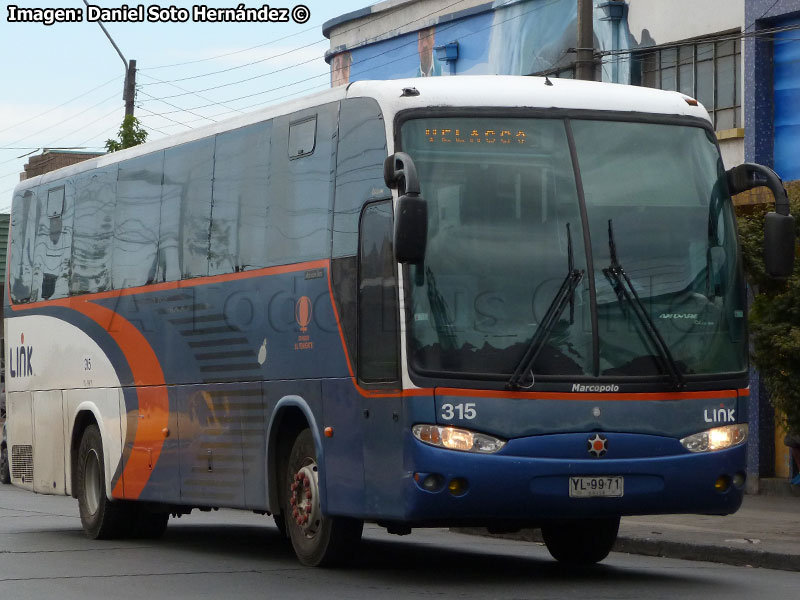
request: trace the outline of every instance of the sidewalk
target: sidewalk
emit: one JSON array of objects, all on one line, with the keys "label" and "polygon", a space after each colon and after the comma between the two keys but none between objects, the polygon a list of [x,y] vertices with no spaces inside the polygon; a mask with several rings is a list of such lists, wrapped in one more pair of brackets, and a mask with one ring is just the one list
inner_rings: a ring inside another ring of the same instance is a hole
[{"label": "sidewalk", "polygon": [[[800,497],[773,495],[746,495],[742,507],[737,513],[727,516],[664,515],[623,518],[614,551],[652,556],[715,562],[736,565],[795,571],[800,571]],[[539,530],[524,530],[519,533],[501,536],[513,539],[541,542]],[[484,529],[460,529],[462,533],[486,534]]]}]

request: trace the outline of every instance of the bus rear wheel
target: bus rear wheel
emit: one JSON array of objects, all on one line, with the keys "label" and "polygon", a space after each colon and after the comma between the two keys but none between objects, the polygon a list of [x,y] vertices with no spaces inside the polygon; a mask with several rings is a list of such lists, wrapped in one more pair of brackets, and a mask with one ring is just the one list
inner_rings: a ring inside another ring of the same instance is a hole
[{"label": "bus rear wheel", "polygon": [[287,530],[294,550],[300,562],[307,566],[333,566],[343,564],[351,558],[360,541],[363,527],[363,521],[353,519],[323,515],[320,501],[318,467],[313,437],[309,429],[304,429],[298,434],[290,451],[285,470],[283,513]]},{"label": "bus rear wheel", "polygon": [[80,517],[85,535],[91,539],[112,539],[122,537],[127,533],[131,515],[131,505],[124,502],[112,502],[107,497],[104,458],[101,434],[97,426],[93,424],[87,427],[83,434],[78,452],[77,469],[77,487]]},{"label": "bus rear wheel", "polygon": [[620,517],[563,521],[555,522],[542,526],[542,536],[548,550],[553,557],[560,562],[576,565],[587,565],[599,562],[606,558],[616,541],[620,522]]}]

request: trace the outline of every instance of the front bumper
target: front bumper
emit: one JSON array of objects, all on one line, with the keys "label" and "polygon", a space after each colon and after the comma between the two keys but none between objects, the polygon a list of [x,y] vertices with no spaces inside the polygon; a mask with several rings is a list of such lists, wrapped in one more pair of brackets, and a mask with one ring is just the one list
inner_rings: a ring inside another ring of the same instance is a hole
[{"label": "front bumper", "polygon": [[[448,524],[508,521],[536,522],[544,520],[651,514],[695,513],[700,514],[730,514],[738,509],[742,501],[743,489],[732,485],[724,492],[717,491],[715,483],[721,475],[731,479],[745,471],[746,445],[716,452],[691,454],[676,439],[649,435],[606,433],[610,451],[602,458],[593,458],[586,451],[587,433],[537,436],[512,440],[497,454],[485,455],[447,450],[423,444],[409,434],[406,440],[405,520],[410,522]],[[568,481],[570,476],[622,476],[624,480],[624,496],[618,497],[570,498]],[[435,491],[428,491],[421,485],[428,473],[442,475],[443,486]],[[448,491],[448,483],[457,477],[467,481],[467,492],[457,496]]]}]

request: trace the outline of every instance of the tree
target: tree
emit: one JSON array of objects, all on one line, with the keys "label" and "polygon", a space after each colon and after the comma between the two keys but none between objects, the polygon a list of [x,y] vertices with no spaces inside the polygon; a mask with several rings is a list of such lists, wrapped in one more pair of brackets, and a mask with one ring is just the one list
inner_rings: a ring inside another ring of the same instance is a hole
[{"label": "tree", "polygon": [[142,126],[139,120],[132,115],[126,115],[118,132],[118,136],[119,140],[109,139],[106,141],[105,146],[108,152],[113,152],[145,143],[148,133]]},{"label": "tree", "polygon": [[[738,226],[744,264],[748,280],[756,293],[750,314],[750,324],[753,346],[752,361],[758,369],[770,394],[770,399],[785,430],[795,436],[800,436],[800,375],[800,261],[796,261],[792,276],[787,281],[774,281],[767,276],[763,259],[764,215],[772,206],[766,205],[749,214],[738,214]],[[800,217],[800,182],[793,182],[788,185],[791,212],[796,218]],[[800,226],[800,218],[795,222]]]}]

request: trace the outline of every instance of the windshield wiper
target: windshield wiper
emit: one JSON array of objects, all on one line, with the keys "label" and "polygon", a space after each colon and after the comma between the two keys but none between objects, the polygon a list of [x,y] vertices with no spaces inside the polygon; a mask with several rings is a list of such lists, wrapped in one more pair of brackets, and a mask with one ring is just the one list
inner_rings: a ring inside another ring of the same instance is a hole
[{"label": "windshield wiper", "polygon": [[618,260],[611,219],[608,220],[608,228],[609,249],[611,262],[608,268],[603,269],[604,274],[611,284],[620,302],[624,299],[629,303],[640,322],[652,345],[656,348],[664,370],[669,375],[675,388],[682,389],[685,385],[685,381],[667,345],[638,295],[629,277]]},{"label": "windshield wiper", "polygon": [[[550,336],[554,327],[569,302],[570,309],[570,324],[574,323],[574,293],[584,274],[584,270],[575,270],[574,265],[573,250],[569,223],[567,223],[568,261],[568,272],[559,290],[553,299],[521,359],[506,386],[509,390],[530,389],[534,384],[534,377],[532,371],[535,362]],[[523,378],[530,370],[530,384],[522,385]]]}]

